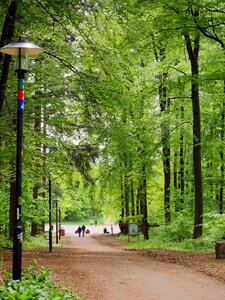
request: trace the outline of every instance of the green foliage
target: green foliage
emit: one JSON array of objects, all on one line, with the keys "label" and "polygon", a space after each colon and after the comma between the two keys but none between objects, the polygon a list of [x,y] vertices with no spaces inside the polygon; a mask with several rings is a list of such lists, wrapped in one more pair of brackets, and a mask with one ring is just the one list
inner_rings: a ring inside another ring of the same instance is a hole
[{"label": "green foliage", "polygon": [[[176,217],[172,223],[168,226],[163,226],[151,228],[149,232],[150,239],[147,241],[142,241],[142,235],[140,235],[140,240],[138,243],[137,241],[130,243],[131,247],[144,248],[156,248],[165,249],[184,250],[196,252],[215,252],[215,242],[225,237],[225,215],[217,214],[204,214],[204,235],[200,238],[192,240],[192,229],[193,223],[190,217],[186,214],[179,213]],[[128,239],[122,236],[121,239]]]},{"label": "green foliage", "polygon": [[191,218],[182,213],[181,213],[177,215],[176,216],[171,224],[165,227],[164,231],[161,238],[175,242],[180,242],[186,239],[190,239],[192,235],[193,229],[193,220],[189,219]]},{"label": "green foliage", "polygon": [[206,241],[208,238],[209,242],[211,242],[225,238],[225,214],[211,213],[207,213],[209,214],[204,214],[204,235],[203,237]]},{"label": "green foliage", "polygon": [[[133,183],[134,200],[136,201],[141,165],[146,165],[148,215],[153,222],[162,223],[164,219],[162,151],[161,127],[163,123],[168,129],[170,152],[171,178],[170,195],[173,223],[164,229],[160,239],[176,242],[185,242],[186,238],[191,238],[194,212],[193,203],[194,196],[192,156],[192,114],[190,81],[190,69],[182,35],[187,30],[191,34],[201,28],[201,54],[199,58],[199,79],[201,106],[204,194],[204,212],[218,211],[218,193],[224,182],[222,172],[224,160],[221,159],[224,149],[224,126],[223,121],[224,103],[224,46],[224,3],[218,0],[210,1],[169,1],[67,1],[26,0],[17,2],[18,12],[15,27],[15,36],[24,33],[30,35],[34,43],[44,48],[45,52],[40,56],[31,59],[30,69],[26,76],[24,123],[23,182],[22,211],[23,226],[27,234],[31,223],[40,223],[48,220],[48,171],[53,172],[52,196],[59,196],[63,219],[81,219],[101,212],[106,216],[115,220],[120,218],[122,205],[121,178],[126,174]],[[16,77],[11,63],[3,109],[0,120],[1,141],[0,146],[0,232],[8,233],[9,207],[9,183],[15,179],[16,117]],[[223,228],[222,221],[205,215],[204,236],[219,237]],[[160,112],[159,91],[162,73],[166,74],[165,97],[171,101],[166,113]],[[181,137],[183,141],[185,194],[181,196],[179,188]],[[10,0],[3,1],[0,11],[0,26],[2,29]],[[190,215],[173,215],[175,207],[182,208],[183,204]],[[177,175],[177,186],[172,188],[172,166]],[[38,199],[34,199],[33,188],[38,185]],[[200,16],[194,20],[192,13],[196,10],[200,10]],[[137,222],[139,217],[127,217],[127,221]]]},{"label": "green foliage", "polygon": [[3,235],[0,235],[0,247],[3,248],[12,248],[12,240],[11,240],[7,237]]},{"label": "green foliage", "polygon": [[77,300],[79,299],[75,294],[61,287],[53,282],[51,278],[51,274],[50,270],[42,269],[36,272],[35,265],[34,261],[27,270],[23,272],[21,281],[17,281],[11,280],[11,273],[5,273],[4,281],[0,290],[0,299],[5,300],[44,300],[48,299],[57,300],[67,300],[65,299]]},{"label": "green foliage", "polygon": [[[26,236],[23,241],[23,248],[28,250],[34,249],[40,247],[46,247],[48,246],[48,242],[44,233],[40,235],[34,237],[27,235]],[[8,237],[1,235],[0,236],[0,247],[3,248],[12,248],[13,246],[12,239],[11,241]]]},{"label": "green foliage", "polygon": [[29,236],[28,235],[26,239],[24,239],[23,244],[23,249],[31,250],[37,248],[42,247],[46,247],[48,246],[48,242],[46,238],[45,234],[40,234],[42,235],[34,236],[36,237]]},{"label": "green foliage", "polygon": [[142,214],[138,214],[140,215],[130,216],[122,218],[122,222],[125,223],[133,223],[131,222],[137,223],[141,223],[142,219],[143,221],[143,216]]}]

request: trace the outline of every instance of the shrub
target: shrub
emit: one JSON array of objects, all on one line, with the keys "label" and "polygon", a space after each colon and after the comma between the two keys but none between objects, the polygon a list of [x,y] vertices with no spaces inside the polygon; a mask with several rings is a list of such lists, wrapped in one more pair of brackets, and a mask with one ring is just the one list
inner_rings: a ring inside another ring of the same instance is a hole
[{"label": "shrub", "polygon": [[204,236],[211,238],[212,241],[216,241],[216,240],[224,238],[225,232],[225,214],[221,214],[209,213],[204,215]]},{"label": "shrub", "polygon": [[168,240],[176,242],[180,242],[186,239],[190,239],[192,237],[193,225],[193,221],[187,218],[188,217],[185,218],[182,214],[178,214],[172,223],[168,226],[165,229],[164,235],[166,240]]},{"label": "shrub", "polygon": [[51,279],[51,271],[46,269],[41,269],[37,272],[35,268],[36,263],[32,263],[28,269],[22,273],[22,281],[16,280],[12,280],[11,273],[8,272],[4,274],[4,281],[0,290],[0,299],[5,300],[45,300],[49,299],[54,300],[67,300],[65,299],[77,300],[79,299],[74,293],[69,291],[55,283]]}]

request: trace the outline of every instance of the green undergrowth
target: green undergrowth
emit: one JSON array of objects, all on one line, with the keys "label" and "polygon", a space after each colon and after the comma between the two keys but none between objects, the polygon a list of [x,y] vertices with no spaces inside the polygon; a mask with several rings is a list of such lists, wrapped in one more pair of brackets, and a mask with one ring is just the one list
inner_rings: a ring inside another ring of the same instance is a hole
[{"label": "green undergrowth", "polygon": [[[143,234],[139,234],[139,241],[137,236],[133,237],[130,237],[130,241],[128,245],[130,248],[145,249],[158,249],[186,251],[194,252],[199,253],[211,253],[215,251],[215,238],[208,236],[203,236],[202,238],[194,239],[187,237],[182,238],[182,240],[176,239],[175,236],[172,240],[165,230],[164,231],[157,228],[152,228],[149,232],[149,240],[144,240]],[[128,236],[120,235],[118,239],[128,241]]]},{"label": "green undergrowth", "polygon": [[[201,238],[195,239],[192,238],[193,234],[193,221],[192,217],[187,214],[183,213],[174,215],[173,221],[169,226],[161,225],[157,227],[151,227],[149,230],[149,240],[144,240],[143,236],[144,235],[140,234],[138,242],[137,237],[132,237],[129,246],[135,248],[152,248],[177,250],[194,252],[205,253],[211,253],[215,252],[215,242],[225,238],[225,214],[209,213],[204,214],[203,235]],[[128,236],[121,236],[120,239],[128,240]]]},{"label": "green undergrowth", "polygon": [[3,235],[0,235],[0,248],[12,248],[13,245],[12,240],[9,239]]},{"label": "green undergrowth", "polygon": [[209,243],[206,239],[202,238],[196,240],[190,239],[186,239],[181,242],[174,242],[166,240],[161,241],[149,238],[151,239],[144,241],[141,237],[139,241],[133,241],[129,243],[129,247],[133,248],[144,249],[158,249],[173,250],[186,251],[200,253],[211,253],[215,251],[215,242]]},{"label": "green undergrowth", "polygon": [[34,237],[30,237],[28,238],[23,240],[23,249],[26,250],[30,250],[42,247],[48,247],[48,241],[45,236],[46,235],[39,235]]},{"label": "green undergrowth", "polygon": [[[27,239],[23,239],[23,249],[28,250],[30,250],[41,247],[46,247],[48,246],[48,242],[45,236],[46,235],[38,235],[40,236],[25,238]],[[12,240],[9,239],[4,236],[1,235],[0,238],[0,248],[12,248],[13,246]]]},{"label": "green undergrowth", "polygon": [[36,270],[36,265],[35,260],[26,271],[22,273],[21,281],[17,280],[12,280],[12,275],[8,272],[4,274],[4,280],[2,285],[0,289],[0,299],[5,300],[45,300],[49,299],[54,300],[64,300],[68,299],[75,300],[82,300],[76,294],[61,286],[57,284],[52,280],[51,275],[51,271],[46,269]]},{"label": "green undergrowth", "polygon": [[[45,234],[43,234],[33,237],[28,237],[25,239],[23,239],[23,250],[30,250],[45,247],[43,248],[47,248],[49,246],[49,242]],[[12,240],[9,239],[3,236],[0,236],[0,248],[7,248],[9,249],[13,247],[13,245]],[[55,244],[53,240],[53,247],[62,247],[62,244]]]},{"label": "green undergrowth", "polygon": [[[44,247],[45,248],[49,247],[49,241],[46,237],[46,235],[42,234],[34,237],[30,237],[28,238],[23,241],[23,249],[25,250],[29,250],[36,249]],[[59,243],[57,244],[56,245],[54,235],[53,238],[53,248],[58,248],[63,247],[63,244]]]}]

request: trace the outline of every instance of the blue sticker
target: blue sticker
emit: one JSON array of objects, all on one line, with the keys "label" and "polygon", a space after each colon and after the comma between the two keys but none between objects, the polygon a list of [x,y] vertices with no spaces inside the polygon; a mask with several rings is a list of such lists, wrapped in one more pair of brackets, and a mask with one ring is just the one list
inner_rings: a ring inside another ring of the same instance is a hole
[{"label": "blue sticker", "polygon": [[18,100],[18,111],[23,111],[24,109],[24,101],[22,100]]}]

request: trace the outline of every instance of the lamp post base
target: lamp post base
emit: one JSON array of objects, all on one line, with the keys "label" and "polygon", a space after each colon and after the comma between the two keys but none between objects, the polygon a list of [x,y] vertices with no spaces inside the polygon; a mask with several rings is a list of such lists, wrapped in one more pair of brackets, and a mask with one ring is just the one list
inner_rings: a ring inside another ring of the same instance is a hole
[{"label": "lamp post base", "polygon": [[21,272],[22,252],[22,226],[18,225],[19,226],[15,226],[14,230],[13,247],[13,274],[12,279],[15,280],[21,280],[21,276],[22,270]]}]

